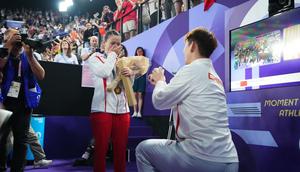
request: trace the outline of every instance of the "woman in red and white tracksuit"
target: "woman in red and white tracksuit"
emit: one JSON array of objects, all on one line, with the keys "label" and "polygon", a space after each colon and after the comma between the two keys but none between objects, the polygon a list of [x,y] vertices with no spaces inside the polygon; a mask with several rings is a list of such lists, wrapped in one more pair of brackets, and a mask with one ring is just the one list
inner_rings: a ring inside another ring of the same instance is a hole
[{"label": "woman in red and white tracksuit", "polygon": [[[104,38],[105,52],[104,54],[98,53],[97,52],[90,56],[86,61],[94,76],[95,88],[92,102],[90,119],[91,119],[93,134],[95,141],[94,171],[95,172],[105,172],[105,159],[108,147],[109,141],[111,138],[113,145],[114,171],[119,172],[125,172],[126,168],[126,149],[128,138],[128,131],[130,123],[130,114],[126,96],[125,95],[124,88],[118,87],[114,91],[108,92],[106,88],[114,79],[116,76],[116,71],[115,64],[119,55],[122,51],[120,34],[114,30],[108,32]],[[129,76],[133,76],[133,72],[128,68],[124,68],[121,72],[122,75]]]}]

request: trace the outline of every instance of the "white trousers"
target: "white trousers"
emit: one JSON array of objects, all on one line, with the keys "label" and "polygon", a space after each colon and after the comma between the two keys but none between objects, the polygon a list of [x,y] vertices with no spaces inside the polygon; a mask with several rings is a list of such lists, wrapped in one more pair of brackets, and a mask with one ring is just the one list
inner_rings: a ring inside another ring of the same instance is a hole
[{"label": "white trousers", "polygon": [[173,171],[180,172],[238,172],[238,162],[234,163],[221,163],[208,161],[193,157],[187,154],[182,148],[179,142],[173,140],[159,139],[149,139],[151,140],[146,140],[142,142],[137,146],[136,151],[136,159],[137,167],[139,172],[175,172]]}]

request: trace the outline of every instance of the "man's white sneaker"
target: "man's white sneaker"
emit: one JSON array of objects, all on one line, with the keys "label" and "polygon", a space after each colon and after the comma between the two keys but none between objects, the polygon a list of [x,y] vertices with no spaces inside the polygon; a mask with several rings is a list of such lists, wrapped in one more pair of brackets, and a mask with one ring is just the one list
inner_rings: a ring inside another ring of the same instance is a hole
[{"label": "man's white sneaker", "polygon": [[52,160],[42,159],[43,160],[35,161],[34,162],[34,168],[40,168],[45,167],[45,168],[49,166],[52,162]]}]

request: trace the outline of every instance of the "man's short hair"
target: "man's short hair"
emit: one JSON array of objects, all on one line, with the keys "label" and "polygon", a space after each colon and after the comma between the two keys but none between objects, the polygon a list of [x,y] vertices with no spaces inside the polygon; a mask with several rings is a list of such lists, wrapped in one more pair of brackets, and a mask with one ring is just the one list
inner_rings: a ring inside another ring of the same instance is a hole
[{"label": "man's short hair", "polygon": [[193,41],[198,45],[199,53],[203,56],[209,58],[217,46],[217,41],[213,33],[204,28],[197,28],[187,33],[185,37],[185,41],[189,41],[187,42],[190,43]]},{"label": "man's short hair", "polygon": [[98,42],[98,37],[96,36],[92,36],[88,38],[90,39],[88,40],[96,39]]}]

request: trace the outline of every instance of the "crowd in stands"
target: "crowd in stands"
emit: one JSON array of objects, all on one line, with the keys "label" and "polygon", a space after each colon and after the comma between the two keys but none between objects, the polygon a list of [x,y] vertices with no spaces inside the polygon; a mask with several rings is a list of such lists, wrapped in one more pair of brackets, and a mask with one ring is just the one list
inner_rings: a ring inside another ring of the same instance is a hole
[{"label": "crowd in stands", "polygon": [[[8,29],[10,21],[19,21],[23,23],[19,29],[23,34],[27,34],[29,38],[42,41],[53,40],[50,44],[44,47],[43,51],[38,51],[35,56],[40,60],[61,62],[65,63],[80,64],[82,60],[81,53],[82,48],[90,48],[90,38],[93,36],[97,36],[99,40],[98,48],[101,48],[101,39],[105,32],[111,29],[115,29],[124,34],[124,41],[129,39],[137,34],[137,26],[138,24],[142,25],[142,30],[146,30],[156,25],[160,22],[172,17],[185,10],[187,10],[187,0],[161,0],[160,10],[158,10],[158,0],[115,0],[117,9],[113,12],[110,7],[106,5],[102,7],[102,11],[100,13],[80,15],[66,15],[63,13],[56,11],[44,11],[24,9],[17,9],[13,10],[7,9],[0,9],[0,46],[3,39],[3,34]],[[74,60],[63,60],[62,56],[64,49],[62,46],[68,47],[69,51],[67,57]],[[199,4],[201,0],[193,0],[189,3],[193,6]],[[140,14],[142,23],[138,23],[138,18]],[[160,13],[160,20],[158,21],[157,13]],[[138,13],[140,7],[142,9],[140,13]]]}]

